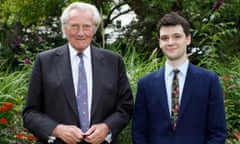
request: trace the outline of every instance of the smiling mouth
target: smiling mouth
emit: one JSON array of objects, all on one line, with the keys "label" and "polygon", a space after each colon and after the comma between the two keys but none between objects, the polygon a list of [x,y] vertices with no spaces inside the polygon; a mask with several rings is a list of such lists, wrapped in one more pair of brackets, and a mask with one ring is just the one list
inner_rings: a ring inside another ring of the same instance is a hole
[{"label": "smiling mouth", "polygon": [[177,50],[177,48],[168,48],[167,51],[173,51]]},{"label": "smiling mouth", "polygon": [[75,39],[78,41],[84,41],[86,39]]}]

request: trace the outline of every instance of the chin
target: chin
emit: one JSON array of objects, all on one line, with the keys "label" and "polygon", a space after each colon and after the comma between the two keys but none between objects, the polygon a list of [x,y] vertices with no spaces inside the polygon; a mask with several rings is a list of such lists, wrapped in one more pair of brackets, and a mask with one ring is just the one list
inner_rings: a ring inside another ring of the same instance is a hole
[{"label": "chin", "polygon": [[179,57],[170,56],[166,57],[171,61],[176,61],[180,59]]}]

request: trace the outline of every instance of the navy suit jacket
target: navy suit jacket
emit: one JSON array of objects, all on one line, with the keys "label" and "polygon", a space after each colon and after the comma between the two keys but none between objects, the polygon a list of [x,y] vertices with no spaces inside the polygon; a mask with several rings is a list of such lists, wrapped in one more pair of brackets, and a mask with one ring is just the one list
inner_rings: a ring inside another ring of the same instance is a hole
[{"label": "navy suit jacket", "polygon": [[[69,49],[67,45],[63,45],[63,46],[38,54],[32,71],[26,104],[23,113],[23,121],[26,128],[30,130],[34,135],[38,137],[38,143],[46,143],[50,134],[57,124],[63,124],[80,126],[80,119],[78,113],[75,95],[70,62]],[[131,117],[133,109],[133,100],[129,82],[126,75],[124,63],[119,56],[109,51],[92,46],[91,47],[93,78],[93,89],[91,115],[91,124],[106,123],[109,127],[112,133],[113,143],[117,143],[116,137],[128,123]],[[62,144],[61,140],[57,139],[56,144]]]},{"label": "navy suit jacket", "polygon": [[221,87],[217,75],[204,69],[195,66],[190,63],[188,69],[184,86],[181,103],[178,116],[177,125],[174,131],[172,125],[167,100],[167,96],[164,77],[165,67],[155,72],[148,74],[139,80],[132,125],[132,135],[134,144],[224,144],[227,133],[226,130],[226,123],[223,97]]}]

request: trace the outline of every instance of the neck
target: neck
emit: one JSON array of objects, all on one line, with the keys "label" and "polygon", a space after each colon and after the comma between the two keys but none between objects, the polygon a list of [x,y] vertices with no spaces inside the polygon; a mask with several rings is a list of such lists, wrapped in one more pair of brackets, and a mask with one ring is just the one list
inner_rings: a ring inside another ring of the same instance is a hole
[{"label": "neck", "polygon": [[187,61],[188,57],[187,59],[187,56],[183,57],[182,59],[170,60],[172,59],[167,59],[167,63],[174,68],[177,68],[178,67]]}]

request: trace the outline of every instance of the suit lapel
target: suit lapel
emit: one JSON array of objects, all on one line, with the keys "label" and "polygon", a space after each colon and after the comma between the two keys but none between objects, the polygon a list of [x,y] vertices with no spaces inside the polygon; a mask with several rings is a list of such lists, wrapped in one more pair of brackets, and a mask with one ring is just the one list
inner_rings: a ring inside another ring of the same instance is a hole
[{"label": "suit lapel", "polygon": [[73,113],[75,114],[77,118],[79,117],[78,115],[77,106],[75,98],[75,94],[73,82],[72,78],[71,65],[70,59],[69,52],[67,45],[65,45],[58,49],[58,50],[54,59],[54,60],[56,67],[56,68],[60,82],[62,85],[64,92],[65,97],[67,100],[67,101],[72,109]]},{"label": "suit lapel", "polygon": [[179,111],[177,123],[179,123],[180,122],[184,112],[188,104],[189,103],[191,98],[192,98],[193,92],[195,88],[195,86],[197,79],[198,78],[196,74],[196,70],[195,66],[193,66],[190,62],[189,67],[187,73],[185,82],[183,91],[182,96],[182,98]]},{"label": "suit lapel", "polygon": [[102,82],[103,82],[105,78],[103,74],[104,74],[104,66],[105,68],[104,61],[104,57],[99,51],[97,47],[91,46],[92,63],[93,83],[92,82],[93,86],[92,101],[91,113],[91,117],[93,117],[94,114],[97,110],[97,106],[100,100]]},{"label": "suit lapel", "polygon": [[154,85],[153,88],[157,88],[158,89],[157,94],[158,97],[159,95],[160,103],[164,112],[166,116],[167,117],[168,117],[170,122],[171,122],[171,118],[170,117],[168,103],[167,99],[167,95],[165,83],[164,73],[165,71],[165,67],[163,67],[159,72],[159,76],[156,76],[158,77],[156,78],[160,80],[156,80]]}]

